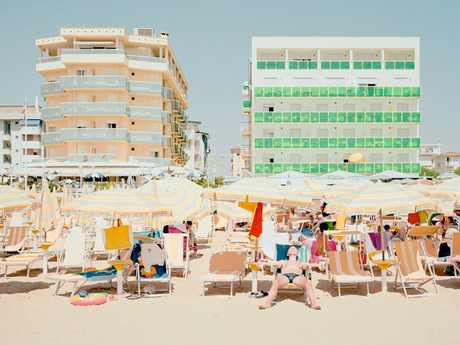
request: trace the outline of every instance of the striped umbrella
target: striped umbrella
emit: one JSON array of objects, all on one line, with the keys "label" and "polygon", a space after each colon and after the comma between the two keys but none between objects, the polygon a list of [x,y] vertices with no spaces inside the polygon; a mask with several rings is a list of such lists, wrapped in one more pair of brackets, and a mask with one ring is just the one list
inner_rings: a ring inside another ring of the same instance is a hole
[{"label": "striped umbrella", "polygon": [[86,195],[88,192],[88,190],[87,185],[84,185],[82,189],[82,195]]},{"label": "striped umbrella", "polygon": [[[241,222],[250,222],[253,216],[252,212],[251,212],[239,207],[236,203],[217,201],[216,206],[217,215],[226,219],[230,222],[233,221],[236,223]],[[263,212],[263,216],[271,216],[276,214],[276,209],[272,207],[264,207]]]},{"label": "striped umbrella", "polygon": [[304,197],[313,197],[316,193],[312,188],[305,184],[298,184],[296,185],[292,185],[284,187],[285,188],[298,195]]},{"label": "striped umbrella", "polygon": [[317,192],[326,187],[327,187],[327,184],[317,179],[314,179],[306,177],[305,176],[304,180],[308,187],[309,187],[316,192]]},{"label": "striped umbrella", "polygon": [[57,197],[56,188],[54,187],[53,189],[52,196],[54,211],[56,215],[56,216],[59,220],[59,206]]},{"label": "striped umbrella", "polygon": [[31,193],[33,194],[33,198],[36,199],[38,199],[38,196],[36,186],[34,183],[31,188]]},{"label": "striped umbrella", "polygon": [[460,178],[455,178],[443,182],[439,184],[429,187],[420,192],[423,194],[435,198],[455,198],[460,197]]},{"label": "striped umbrella", "polygon": [[61,202],[61,209],[64,205],[65,207],[70,202],[68,193],[67,186],[64,186],[63,190],[63,194]]},{"label": "striped umbrella", "polygon": [[150,217],[171,216],[171,209],[159,201],[136,190],[124,189],[113,189],[92,193],[84,196],[61,208],[61,214],[68,215],[76,215],[80,214],[83,217],[102,217],[109,218],[114,220],[126,217],[127,218],[131,217],[146,218]]},{"label": "striped umbrella", "polygon": [[26,193],[17,189],[8,187],[0,186],[0,210],[3,214],[16,213],[14,212],[24,213],[28,212],[32,209],[37,207],[41,204],[38,200],[28,197]]},{"label": "striped umbrella", "polygon": [[440,200],[439,199],[434,201],[436,201],[436,207],[439,212],[447,216],[451,216],[455,215],[454,208],[454,200],[448,200],[446,199]]},{"label": "striped umbrella", "polygon": [[42,185],[41,200],[41,207],[37,210],[35,218],[34,226],[39,229],[45,231],[51,227],[52,225],[57,226],[57,219],[55,210],[53,202],[49,188],[48,182],[44,181]]},{"label": "striped umbrella", "polygon": [[355,181],[357,182],[349,183],[343,183],[338,185],[330,186],[324,188],[319,191],[314,193],[313,196],[315,196],[321,198],[330,199],[338,197],[356,188],[366,186],[367,184],[361,182]]}]

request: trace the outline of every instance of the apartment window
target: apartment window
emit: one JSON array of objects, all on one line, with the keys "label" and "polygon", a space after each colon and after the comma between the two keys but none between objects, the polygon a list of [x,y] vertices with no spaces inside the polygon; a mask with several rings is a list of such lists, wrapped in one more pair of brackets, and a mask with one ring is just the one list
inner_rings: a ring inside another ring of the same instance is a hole
[{"label": "apartment window", "polygon": [[328,111],[328,104],[317,104],[317,111],[321,111],[326,112]]},{"label": "apartment window", "polygon": [[381,138],[382,136],[382,129],[378,128],[379,129],[371,129],[370,134],[371,137],[377,138]]},{"label": "apartment window", "polygon": [[86,128],[87,125],[86,120],[82,119],[77,119],[77,128]]},{"label": "apartment window", "polygon": [[301,136],[301,129],[290,129],[290,137],[293,138],[300,138]]},{"label": "apartment window", "polygon": [[375,153],[370,155],[370,161],[374,163],[378,163],[382,162],[382,154],[379,154]]},{"label": "apartment window", "polygon": [[264,104],[263,107],[263,111],[266,112],[273,112],[274,110],[274,105],[272,104]]},{"label": "apartment window", "polygon": [[264,137],[265,138],[273,138],[274,136],[274,130],[270,129],[266,130],[265,129],[263,135]]},{"label": "apartment window", "polygon": [[382,105],[381,103],[377,104],[378,103],[373,103],[372,105],[371,103],[370,109],[371,107],[371,111],[378,112],[382,111]]},{"label": "apartment window", "polygon": [[116,122],[112,121],[114,122],[110,121],[110,123],[108,120],[107,124],[107,128],[113,128],[111,129],[117,128]]},{"label": "apartment window", "polygon": [[293,112],[300,112],[301,110],[301,104],[290,104],[290,111]]},{"label": "apartment window", "polygon": [[48,78],[48,82],[55,82],[56,80],[56,76],[54,75],[49,75]]},{"label": "apartment window", "polygon": [[150,157],[157,158],[159,157],[159,152],[154,150],[153,149],[150,153]]},{"label": "apartment window", "polygon": [[54,125],[50,125],[49,128],[49,132],[52,133],[56,132],[56,126]]},{"label": "apartment window", "polygon": [[397,106],[397,110],[398,112],[407,111],[409,110],[409,104],[407,103],[398,103]]},{"label": "apartment window", "polygon": [[398,153],[397,156],[397,162],[402,163],[409,162],[409,154],[403,153]]},{"label": "apartment window", "polygon": [[328,154],[317,154],[317,162],[320,163],[327,163],[328,161]]},{"label": "apartment window", "polygon": [[344,129],[344,137],[354,138],[355,136],[355,129]]},{"label": "apartment window", "polygon": [[324,138],[329,136],[328,133],[328,129],[317,129],[317,137],[320,138]]},{"label": "apartment window", "polygon": [[349,111],[351,112],[355,111],[355,104],[344,104],[343,106],[343,110],[345,111]]},{"label": "apartment window", "polygon": [[401,138],[405,138],[409,137],[409,129],[405,128],[399,128],[397,131],[397,136]]},{"label": "apartment window", "polygon": [[358,78],[358,86],[362,87],[363,86],[376,86],[377,82],[377,78],[369,77],[361,77],[363,78]]},{"label": "apartment window", "polygon": [[272,154],[264,154],[263,157],[263,162],[266,163],[274,163],[274,155]]},{"label": "apartment window", "polygon": [[290,162],[293,163],[301,163],[301,154],[290,154]]},{"label": "apartment window", "polygon": [[77,76],[85,76],[86,74],[86,69],[77,69]]},{"label": "apartment window", "polygon": [[349,161],[349,157],[354,153],[347,153],[343,154],[343,161],[344,163],[348,163]]}]

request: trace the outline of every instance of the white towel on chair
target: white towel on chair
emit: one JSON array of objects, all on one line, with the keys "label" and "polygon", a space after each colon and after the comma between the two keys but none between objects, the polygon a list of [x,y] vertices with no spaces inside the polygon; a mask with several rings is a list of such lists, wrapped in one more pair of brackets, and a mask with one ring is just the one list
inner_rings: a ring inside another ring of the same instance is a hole
[{"label": "white towel on chair", "polygon": [[150,273],[150,267],[156,265],[163,266],[165,262],[168,257],[167,251],[161,249],[157,244],[153,243],[142,243],[141,246],[141,257],[145,272]]}]

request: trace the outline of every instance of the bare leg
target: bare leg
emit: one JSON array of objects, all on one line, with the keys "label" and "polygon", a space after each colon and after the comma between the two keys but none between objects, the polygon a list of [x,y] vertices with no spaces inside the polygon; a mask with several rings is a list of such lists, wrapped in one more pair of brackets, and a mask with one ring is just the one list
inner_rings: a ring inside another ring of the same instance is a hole
[{"label": "bare leg", "polygon": [[286,276],[282,275],[279,275],[275,280],[270,288],[266,303],[264,305],[260,305],[258,309],[266,309],[271,307],[272,303],[276,296],[279,288],[285,285],[289,282],[289,280]]},{"label": "bare leg", "polygon": [[310,280],[305,277],[301,276],[297,276],[293,281],[294,284],[300,287],[305,288],[305,291],[306,295],[310,301],[311,305],[312,308],[316,310],[321,310],[320,306],[316,304],[316,301],[313,288]]}]

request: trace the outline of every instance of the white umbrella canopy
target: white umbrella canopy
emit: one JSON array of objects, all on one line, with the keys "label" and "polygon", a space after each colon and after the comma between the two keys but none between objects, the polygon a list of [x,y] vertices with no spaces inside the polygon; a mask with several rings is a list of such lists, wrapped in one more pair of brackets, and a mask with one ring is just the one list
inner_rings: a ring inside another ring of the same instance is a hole
[{"label": "white umbrella canopy", "polygon": [[388,170],[383,172],[375,174],[369,177],[369,179],[374,180],[378,179],[383,180],[396,179],[413,178],[411,179],[416,178],[416,176],[411,174],[398,172],[390,170]]},{"label": "white umbrella canopy", "polygon": [[459,175],[452,173],[445,173],[443,174],[442,174],[438,176],[437,175],[437,179],[444,180],[448,179],[457,178],[459,177]]},{"label": "white umbrella canopy", "polygon": [[320,175],[320,179],[367,179],[367,176],[359,174],[349,172],[340,170],[337,170],[337,171],[325,174],[321,176]]}]

